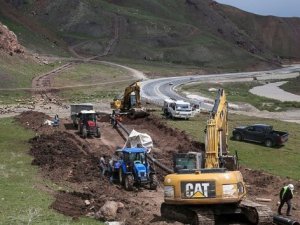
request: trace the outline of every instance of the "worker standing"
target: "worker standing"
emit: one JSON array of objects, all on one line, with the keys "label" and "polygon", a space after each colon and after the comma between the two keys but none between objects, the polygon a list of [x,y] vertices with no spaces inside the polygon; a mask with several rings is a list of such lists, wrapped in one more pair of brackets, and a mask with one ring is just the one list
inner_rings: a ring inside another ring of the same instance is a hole
[{"label": "worker standing", "polygon": [[285,202],[286,204],[287,202],[287,216],[291,216],[290,212],[291,208],[291,200],[293,197],[294,186],[293,184],[289,184],[281,189],[280,194],[280,204],[278,208],[278,214],[281,215],[281,210]]}]

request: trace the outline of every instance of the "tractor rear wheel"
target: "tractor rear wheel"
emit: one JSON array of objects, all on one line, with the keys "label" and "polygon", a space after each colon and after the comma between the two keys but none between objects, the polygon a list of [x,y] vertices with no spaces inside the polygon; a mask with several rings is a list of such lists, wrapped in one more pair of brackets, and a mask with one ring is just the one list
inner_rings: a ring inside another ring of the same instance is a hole
[{"label": "tractor rear wheel", "polygon": [[101,132],[99,127],[98,127],[96,132],[96,136],[97,138],[101,138]]},{"label": "tractor rear wheel", "polygon": [[150,178],[149,176],[150,180],[150,189],[152,190],[156,190],[158,185],[158,180],[156,174],[150,174]]},{"label": "tractor rear wheel", "polygon": [[130,191],[134,190],[133,189],[134,181],[134,177],[130,174],[131,175],[126,175],[125,178],[125,182],[124,187],[125,185],[125,190]]}]

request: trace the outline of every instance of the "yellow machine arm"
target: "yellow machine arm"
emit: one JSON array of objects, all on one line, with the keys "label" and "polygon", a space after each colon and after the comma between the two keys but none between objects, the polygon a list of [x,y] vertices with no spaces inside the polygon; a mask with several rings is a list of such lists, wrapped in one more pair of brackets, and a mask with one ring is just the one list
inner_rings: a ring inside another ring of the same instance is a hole
[{"label": "yellow machine arm", "polygon": [[219,89],[218,94],[208,120],[206,130],[206,142],[205,147],[206,145],[205,158],[205,168],[220,168],[220,159],[223,155],[227,155],[228,151],[228,146],[227,142],[228,130],[227,120],[228,110],[228,104],[226,98],[225,92],[223,89]]},{"label": "yellow machine arm", "polygon": [[[113,102],[111,102],[111,108],[115,109],[119,109],[123,111],[128,110],[129,110],[133,107],[137,108],[141,108],[141,102],[140,89],[140,85],[139,81],[137,81],[127,86],[129,87],[126,87],[122,98],[115,98]],[[135,99],[134,106],[131,97],[134,96],[134,101]],[[131,94],[134,93],[134,95]]]},{"label": "yellow machine arm", "polygon": [[123,101],[123,105],[124,109],[128,109],[132,108],[131,95],[132,92],[136,93],[135,94],[135,100],[136,102],[134,106],[137,108],[140,108],[141,106],[140,88],[140,83],[141,82],[137,81],[133,83],[132,84],[125,88]]}]

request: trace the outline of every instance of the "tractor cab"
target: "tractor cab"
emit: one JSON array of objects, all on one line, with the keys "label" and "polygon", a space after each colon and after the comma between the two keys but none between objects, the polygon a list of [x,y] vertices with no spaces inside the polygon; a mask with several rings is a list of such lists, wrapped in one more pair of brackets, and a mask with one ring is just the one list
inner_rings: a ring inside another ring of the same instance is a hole
[{"label": "tractor cab", "polygon": [[84,136],[82,137],[86,138],[88,134],[89,135],[94,135],[98,137],[102,136],[101,135],[99,126],[97,126],[97,121],[96,112],[93,110],[82,110],[77,116],[79,120],[79,129],[80,133]]},{"label": "tractor cab", "polygon": [[132,190],[134,185],[140,186],[150,184],[150,189],[157,189],[157,181],[156,174],[147,161],[147,150],[144,148],[123,148],[122,151],[122,158],[118,161],[119,167],[118,172],[119,178],[119,182],[124,185],[126,190]]}]

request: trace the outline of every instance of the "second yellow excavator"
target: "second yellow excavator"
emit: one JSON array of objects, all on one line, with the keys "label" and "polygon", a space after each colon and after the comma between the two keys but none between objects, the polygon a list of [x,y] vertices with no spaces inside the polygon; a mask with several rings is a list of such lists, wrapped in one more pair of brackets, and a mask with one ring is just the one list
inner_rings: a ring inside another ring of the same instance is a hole
[{"label": "second yellow excavator", "polygon": [[173,155],[174,173],[166,176],[164,180],[164,202],[161,206],[161,215],[166,218],[179,221],[186,224],[201,225],[214,225],[218,217],[227,214],[233,216],[245,216],[252,224],[272,224],[272,212],[268,207],[245,199],[246,191],[242,175],[238,168],[237,157],[229,155],[227,142],[228,130],[227,124],[228,106],[224,90],[220,89],[209,117],[205,130],[206,134],[205,149],[205,153],[197,152],[181,153]]},{"label": "second yellow excavator", "polygon": [[148,116],[149,114],[146,110],[146,109],[142,107],[141,101],[140,90],[140,83],[141,82],[137,81],[125,88],[124,94],[115,98],[114,99],[112,103],[111,101],[111,107],[113,110],[113,115],[118,114],[124,114],[129,115],[129,117],[133,119],[135,118],[139,118]]}]

